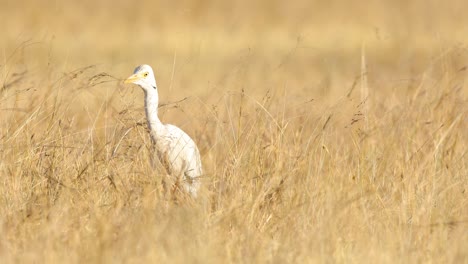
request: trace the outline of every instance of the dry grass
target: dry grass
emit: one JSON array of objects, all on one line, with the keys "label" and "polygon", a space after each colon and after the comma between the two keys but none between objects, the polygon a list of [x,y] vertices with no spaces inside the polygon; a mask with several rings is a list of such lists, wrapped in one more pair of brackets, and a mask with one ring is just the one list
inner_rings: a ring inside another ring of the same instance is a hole
[{"label": "dry grass", "polygon": [[[0,258],[3,263],[241,263],[325,263],[468,263],[468,154],[467,27],[465,0],[447,2],[421,1],[371,1],[314,3],[299,1],[286,5],[279,1],[220,3],[216,1],[151,2],[101,1],[57,1],[47,4],[36,1],[2,3],[0,82]],[[129,75],[137,64],[153,64],[164,105],[161,118],[186,130],[199,145],[206,173],[202,199],[175,204],[162,196],[161,174],[152,170],[149,160],[150,141],[144,124],[143,93],[138,87],[123,86],[120,80]]]}]

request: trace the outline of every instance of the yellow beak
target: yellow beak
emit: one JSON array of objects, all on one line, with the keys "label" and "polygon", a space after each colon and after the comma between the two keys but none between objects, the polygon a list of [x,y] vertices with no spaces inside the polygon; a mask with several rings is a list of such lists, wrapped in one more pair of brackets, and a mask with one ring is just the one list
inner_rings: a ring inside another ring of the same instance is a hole
[{"label": "yellow beak", "polygon": [[132,75],[125,80],[124,83],[128,84],[129,83],[134,83],[134,81],[135,81],[142,78],[143,77],[139,74],[134,74]]}]

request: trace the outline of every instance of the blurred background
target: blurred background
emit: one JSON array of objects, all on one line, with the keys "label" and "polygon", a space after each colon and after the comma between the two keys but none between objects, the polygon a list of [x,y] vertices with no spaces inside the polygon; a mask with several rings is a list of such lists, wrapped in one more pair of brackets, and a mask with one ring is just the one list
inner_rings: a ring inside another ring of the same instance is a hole
[{"label": "blurred background", "polygon": [[[466,1],[453,0],[442,3],[434,0],[394,1],[300,1],[206,1],[107,1],[2,1],[0,12],[2,37],[0,43],[4,62],[20,44],[26,41],[31,46],[24,49],[23,60],[35,62],[38,67],[52,65],[65,71],[88,65],[103,65],[107,72],[112,72],[123,78],[136,64],[147,63],[156,68],[157,76],[167,86],[168,79],[181,85],[202,86],[206,88],[219,84],[234,74],[242,74],[244,82],[254,79],[265,79],[279,82],[274,76],[287,74],[289,78],[281,77],[292,86],[309,86],[335,88],[343,81],[351,81],[360,70],[360,57],[364,46],[367,59],[375,78],[389,70],[395,80],[419,74],[440,57],[452,52],[454,47],[460,48],[452,59],[463,61],[466,57],[465,43],[468,35],[466,9]],[[185,80],[187,73],[197,69],[197,74],[190,74],[190,80]]]}]

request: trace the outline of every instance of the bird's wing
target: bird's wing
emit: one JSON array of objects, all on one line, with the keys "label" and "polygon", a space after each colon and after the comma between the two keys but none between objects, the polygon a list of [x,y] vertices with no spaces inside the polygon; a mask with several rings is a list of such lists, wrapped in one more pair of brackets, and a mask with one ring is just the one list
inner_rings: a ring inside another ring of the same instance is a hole
[{"label": "bird's wing", "polygon": [[184,131],[177,127],[173,125],[166,125],[167,133],[167,139],[169,143],[171,161],[174,165],[178,164],[188,177],[194,177],[199,176],[202,172],[201,167],[201,163],[199,151],[195,143]]}]

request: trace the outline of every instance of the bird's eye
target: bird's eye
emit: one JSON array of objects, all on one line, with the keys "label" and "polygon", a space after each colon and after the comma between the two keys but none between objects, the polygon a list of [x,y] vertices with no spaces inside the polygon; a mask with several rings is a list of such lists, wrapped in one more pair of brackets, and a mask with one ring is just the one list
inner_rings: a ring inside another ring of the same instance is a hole
[{"label": "bird's eye", "polygon": [[148,75],[148,72],[146,72],[142,75],[145,77],[149,76]]}]

